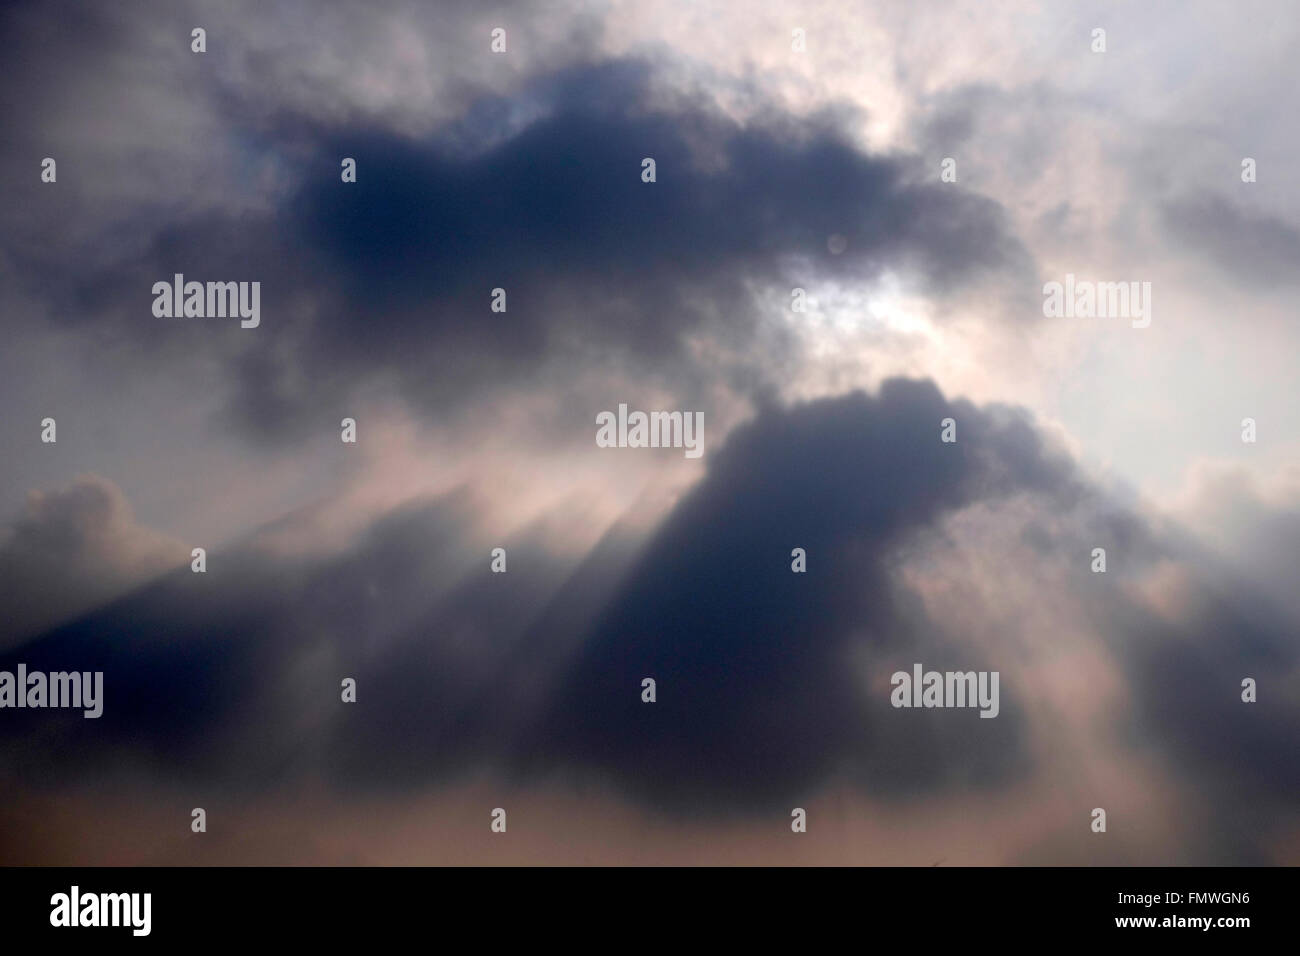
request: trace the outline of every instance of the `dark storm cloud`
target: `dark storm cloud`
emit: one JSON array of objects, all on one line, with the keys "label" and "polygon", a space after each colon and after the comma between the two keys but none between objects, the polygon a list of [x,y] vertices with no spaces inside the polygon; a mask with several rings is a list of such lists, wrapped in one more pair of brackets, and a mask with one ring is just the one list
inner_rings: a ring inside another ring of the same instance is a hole
[{"label": "dark storm cloud", "polygon": [[[324,367],[396,366],[411,392],[441,406],[487,382],[525,380],[539,359],[573,364],[629,361],[642,370],[674,369],[673,374],[698,387],[705,378],[682,347],[688,335],[703,334],[741,348],[764,320],[750,285],[787,289],[825,277],[868,279],[887,267],[917,273],[931,288],[947,288],[1015,261],[1018,248],[1005,234],[998,207],[968,194],[909,183],[906,160],[866,157],[825,129],[788,141],[777,128],[739,127],[696,106],[682,116],[641,113],[629,95],[591,102],[612,71],[616,93],[630,85],[626,64],[593,69],[556,87],[586,91],[505,142],[467,160],[441,156],[436,144],[407,141],[385,133],[333,135],[314,150],[323,159],[284,217],[298,231],[295,241],[320,257],[315,274],[337,294],[308,344]],[[355,155],[361,170],[355,187],[339,188],[335,156]],[[490,290],[507,289],[510,312],[500,316],[488,311]],[[849,250],[839,258],[826,252],[826,239],[834,233],[846,237]],[[640,182],[641,158],[656,159],[658,182]],[[814,260],[801,272],[790,260],[798,255]]]},{"label": "dark storm cloud", "polygon": [[[778,116],[749,126],[738,125],[697,102],[669,111],[642,106],[649,70],[645,64],[622,62],[582,68],[552,81],[549,113],[495,147],[465,159],[447,159],[441,141],[413,142],[384,132],[324,131],[313,152],[323,160],[309,172],[288,218],[353,286],[353,298],[379,295],[379,302],[435,302],[461,285],[477,289],[494,277],[525,275],[619,288],[630,281],[639,293],[665,281],[706,290],[716,277],[737,271],[760,280],[782,276],[782,256],[803,255],[818,260],[817,269],[841,276],[869,276],[882,267],[914,268],[932,285],[946,285],[1014,263],[1019,250],[1005,234],[998,206],[968,193],[912,182],[910,159],[863,155],[823,122]],[[353,188],[339,189],[336,158],[354,154],[364,172]],[[665,341],[676,339],[687,316],[661,315]],[[847,252],[839,258],[826,253],[826,239],[837,232],[848,240]],[[658,164],[658,183],[639,180],[643,156]],[[588,334],[600,328],[599,316],[580,317]]]},{"label": "dark storm cloud", "polygon": [[[1028,272],[1028,260],[997,203],[922,175],[917,157],[863,154],[827,116],[793,116],[771,109],[745,125],[729,118],[702,97],[651,95],[655,73],[689,66],[623,60],[582,65],[531,78],[526,93],[478,95],[459,116],[424,137],[401,132],[383,115],[330,120],[277,97],[272,84],[257,102],[201,73],[186,79],[222,131],[228,206],[188,204],[183,192],[190,155],[167,155],[167,140],[148,155],[171,175],[148,201],[124,207],[85,201],[84,179],[97,174],[71,161],[55,189],[33,175],[15,176],[21,210],[3,249],[14,279],[64,327],[117,347],[99,359],[124,362],[123,370],[180,368],[196,354],[216,358],[229,367],[233,418],[253,437],[284,439],[309,432],[320,408],[346,406],[356,387],[380,377],[395,382],[418,408],[442,417],[489,393],[613,370],[669,388],[699,408],[719,375],[757,393],[770,387],[768,347],[755,345],[761,329],[789,356],[797,346],[756,293],[775,291],[788,304],[789,288],[831,280],[857,284],[892,271],[939,296],[987,278]],[[197,280],[260,280],[263,327],[243,334],[212,319],[158,319],[151,315],[152,284],[178,273]],[[739,356],[744,369],[702,368],[686,343],[699,337]],[[492,288],[507,289],[509,313],[489,311]],[[340,182],[340,159],[358,160],[358,182]],[[642,158],[657,160],[657,183],[640,181]],[[268,197],[256,184],[271,174],[287,184]],[[67,239],[49,228],[54,220],[76,223]],[[827,251],[832,234],[848,241],[842,256]],[[66,95],[49,109],[75,109]],[[95,190],[113,196],[112,177]]]},{"label": "dark storm cloud", "polygon": [[[120,761],[179,777],[242,789],[320,771],[346,789],[389,788],[491,767],[535,774],[614,774],[627,790],[660,806],[679,807],[704,796],[731,807],[806,791],[839,769],[882,794],[996,781],[1025,764],[1015,690],[1003,683],[1000,717],[983,721],[973,712],[899,712],[888,707],[886,659],[944,669],[1000,669],[931,631],[914,598],[892,583],[886,562],[895,544],[942,513],[972,501],[1022,492],[1069,498],[1076,494],[1070,464],[1048,453],[1027,421],[1012,412],[947,401],[929,384],[892,380],[876,399],[859,393],[788,410],[770,409],[716,454],[708,479],[679,506],[634,563],[630,539],[616,530],[578,565],[548,548],[541,528],[513,535],[507,576],[488,572],[489,541],[474,528],[473,509],[458,495],[386,517],[344,556],[310,561],[271,558],[249,549],[211,555],[205,576],[181,571],[4,658],[2,666],[105,671],[105,716],[93,721],[41,711],[6,713],[8,769],[51,783],[105,771]],[[643,675],[660,681],[660,703],[648,708],[638,698]],[[956,446],[939,442],[939,421],[952,414],[963,434]],[[810,574],[790,573],[790,548],[808,548]],[[358,704],[338,702],[342,676],[358,679]]]},{"label": "dark storm cloud", "polygon": [[[1079,592],[1119,666],[1131,703],[1113,718],[1125,745],[1174,759],[1178,777],[1222,812],[1250,796],[1252,819],[1267,825],[1297,781],[1293,619],[1200,556],[1111,504],[1015,410],[946,399],[928,382],[890,380],[876,396],[857,393],[788,408],[768,407],[711,455],[709,472],[647,540],[617,527],[583,558],[554,548],[550,523],[502,537],[483,533],[472,501],[461,492],[391,513],[341,555],[315,558],[274,557],[251,544],[210,556],[207,575],[177,572],[0,659],[0,668],[104,670],[105,714],[96,720],[50,711],[6,711],[0,726],[0,761],[8,785],[67,786],[121,771],[236,794],[323,778],[344,791],[385,791],[448,781],[484,771],[574,785],[611,783],[650,806],[683,814],[772,809],[837,779],[884,798],[1004,786],[1032,767],[1025,690],[1016,684],[1023,647],[1017,635],[975,644],[966,632],[1001,614],[975,601],[958,622],[933,620],[896,571],[899,555],[946,516],[976,503],[1020,502],[1030,554],[1084,556],[1099,537],[1111,546],[1115,577],[1080,573]],[[988,721],[972,710],[896,710],[889,705],[889,674],[919,661],[931,669],[1001,671],[1001,714]],[[1179,560],[1197,574],[1199,594],[1174,623],[1132,596],[1120,583],[1161,560]],[[1224,833],[1219,850],[1234,859],[1254,859],[1253,838]],[[1035,567],[1016,567],[994,549],[986,559],[1000,573],[1035,582]],[[508,547],[509,573],[491,575],[487,555],[498,544]],[[1238,702],[1243,676],[1260,680],[1260,705]],[[358,703],[340,703],[339,680],[357,678]],[[647,675],[658,682],[658,702],[642,704],[639,683]],[[958,421],[958,443],[938,440],[945,416]],[[808,551],[808,573],[789,570],[793,547]]]},{"label": "dark storm cloud", "polygon": [[[938,670],[998,670],[1010,661],[983,660],[970,646],[950,646],[891,577],[889,561],[906,535],[963,505],[1023,491],[1068,499],[1077,494],[1070,464],[1048,452],[1027,421],[1003,409],[979,410],[965,402],[949,402],[930,384],[892,379],[876,398],[859,393],[766,414],[734,434],[712,460],[709,476],[675,510],[648,546],[560,689],[536,742],[560,759],[579,759],[611,771],[626,785],[675,805],[710,796],[729,804],[793,798],[838,771],[884,794],[1000,780],[1025,764],[1022,719],[1013,688],[1003,683],[1001,717],[986,721],[969,712],[898,711],[888,704],[888,675],[917,661]],[[637,695],[643,676],[657,679],[658,703],[647,707]],[[960,424],[958,444],[940,442],[940,421],[951,416]],[[793,547],[807,549],[809,573],[791,573]]]},{"label": "dark storm cloud", "polygon": [[1164,226],[1174,240],[1210,260],[1224,273],[1239,281],[1268,288],[1293,285],[1300,280],[1300,231],[1280,218],[1248,211],[1217,194],[1167,202],[1162,209]]}]

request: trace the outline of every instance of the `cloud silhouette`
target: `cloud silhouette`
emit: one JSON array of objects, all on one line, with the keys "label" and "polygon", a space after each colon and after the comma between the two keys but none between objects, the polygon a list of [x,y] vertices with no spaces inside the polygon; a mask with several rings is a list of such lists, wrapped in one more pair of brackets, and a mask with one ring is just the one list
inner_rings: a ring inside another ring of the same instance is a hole
[{"label": "cloud silhouette", "polygon": [[186,561],[190,552],[181,545],[135,522],[130,506],[119,488],[105,478],[88,474],[53,492],[31,492],[25,513],[0,537],[0,580],[6,585],[6,625],[0,648],[41,632]]},{"label": "cloud silhouette", "polygon": [[[222,205],[153,204],[130,214],[131,242],[104,246],[103,236],[120,235],[127,224],[81,213],[75,238],[32,232],[66,200],[37,182],[20,185],[29,225],[14,229],[6,254],[25,293],[50,305],[53,322],[95,332],[119,346],[113,354],[152,368],[185,365],[201,354],[229,368],[231,419],[251,438],[283,442],[308,433],[322,408],[344,406],[367,384],[392,381],[413,407],[435,422],[504,389],[518,393],[614,368],[626,378],[659,384],[701,407],[719,376],[715,361],[698,358],[700,341],[740,357],[749,392],[763,391],[773,335],[784,353],[794,353],[797,342],[763,296],[826,282],[870,282],[888,272],[930,295],[944,296],[993,277],[1033,286],[1030,261],[998,203],[921,175],[917,157],[869,154],[850,141],[838,116],[795,116],[774,107],[742,123],[702,96],[657,97],[650,62],[623,59],[574,66],[534,79],[527,101],[485,94],[456,119],[420,136],[378,121],[340,123],[286,109],[270,136],[247,116],[239,162],[273,171],[283,185],[265,196],[254,178]],[[264,328],[241,337],[213,329],[221,320],[160,320],[150,314],[152,284],[179,273],[196,280],[259,280]],[[347,155],[359,163],[356,183],[341,182],[340,160]],[[506,289],[508,313],[489,309],[495,288]],[[657,182],[641,182],[644,157],[657,162]],[[847,243],[841,255],[826,249],[832,234]],[[69,258],[82,266],[69,282]]]}]

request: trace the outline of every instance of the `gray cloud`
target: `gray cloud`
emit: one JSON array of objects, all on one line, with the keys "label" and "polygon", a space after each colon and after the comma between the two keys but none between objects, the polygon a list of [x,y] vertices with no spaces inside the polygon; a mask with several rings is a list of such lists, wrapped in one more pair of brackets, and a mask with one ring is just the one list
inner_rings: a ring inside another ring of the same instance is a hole
[{"label": "gray cloud", "polygon": [[1169,201],[1162,206],[1163,223],[1173,239],[1212,262],[1222,272],[1243,283],[1270,288],[1291,286],[1300,278],[1300,231],[1288,223],[1272,216],[1255,213],[1231,202],[1222,196],[1212,194]]},{"label": "gray cloud", "polygon": [[[1287,221],[1286,193],[1266,213],[1192,196],[1195,183],[1232,174],[1240,140],[1258,155],[1287,155],[1257,83],[1222,84],[1234,128],[1207,147],[1200,97],[1193,114],[1159,127],[1141,119],[1168,56],[1188,33],[1138,49],[1145,14],[1114,32],[1106,71],[1072,70],[1064,88],[1041,78],[1065,56],[1099,64],[1050,14],[1007,36],[1012,10],[984,20],[977,41],[902,28],[893,86],[874,72],[837,74],[848,50],[822,32],[815,59],[773,62],[749,32],[761,69],[696,62],[652,45],[627,18],[541,13],[526,4],[12,4],[0,13],[15,78],[0,93],[0,289],[5,313],[24,323],[10,339],[8,452],[41,487],[52,469],[113,473],[141,509],[165,498],[237,537],[251,520],[343,484],[362,467],[374,500],[397,501],[408,426],[474,481],[584,443],[592,411],[643,395],[706,411],[709,470],[655,529],[620,522],[579,555],[565,529],[592,523],[583,497],[660,472],[575,462],[572,510],[503,535],[499,515],[511,509],[465,489],[392,509],[343,549],[279,552],[254,533],[209,555],[209,573],[184,567],[190,551],[140,526],[113,484],[94,477],[34,499],[0,544],[1,667],[104,669],[105,715],[19,711],[0,720],[0,805],[29,807],[49,793],[97,792],[107,782],[150,794],[198,790],[215,808],[321,785],[340,816],[367,802],[450,794],[468,778],[555,787],[559,793],[607,792],[663,814],[756,816],[841,788],[889,813],[924,799],[952,821],[986,797],[1026,809],[1027,827],[1075,829],[1066,802],[1136,766],[1171,788],[1178,859],[1261,863],[1287,854],[1269,841],[1295,829],[1298,609],[1287,571],[1300,551],[1295,508],[1246,499],[1232,545],[1119,498],[1057,452],[1024,412],[947,398],[929,381],[889,381],[880,392],[786,405],[778,396],[843,391],[868,379],[801,354],[840,341],[817,323],[871,332],[870,317],[788,313],[795,285],[830,300],[870,295],[878,279],[925,300],[888,333],[935,347],[900,364],[964,377],[980,394],[1036,394],[1018,379],[1043,360],[1060,381],[1041,396],[1057,412],[1160,356],[1157,391],[1127,393],[1128,409],[1179,408],[1198,364],[1150,336],[1108,361],[1090,331],[991,327],[988,316],[1039,316],[1033,261],[1156,262],[1165,241],[1264,291],[1293,285],[1300,237]],[[930,667],[1001,669],[1004,712],[995,722],[970,713],[893,711],[888,672],[918,659]],[[150,286],[175,274],[263,282],[263,325],[153,318]],[[867,151],[856,103],[818,110],[827,89],[881,89],[885,121],[922,154]],[[1069,686],[1063,701],[1036,684],[1047,658],[1067,661],[1104,688]],[[364,437],[383,436],[342,459],[336,421],[374,397]],[[1035,67],[991,71],[960,64],[992,49],[1034,52]],[[32,430],[24,422],[60,415],[61,444],[31,458]],[[961,187],[934,182],[934,160],[960,144]],[[1065,836],[1034,851],[1036,863],[1087,852]],[[508,27],[508,59],[486,54],[487,28]],[[61,170],[56,187],[37,182],[40,158],[54,154]],[[1090,575],[1083,556],[1105,544],[1108,575]],[[1128,836],[1110,853],[1134,863],[1145,844]],[[938,443],[938,419],[959,421],[960,443]],[[487,571],[489,548],[505,545],[507,576]],[[188,51],[195,24],[209,28],[209,54]],[[1241,704],[1238,681],[1260,680],[1260,703]],[[339,182],[339,159],[359,159],[359,183]],[[789,573],[790,548],[806,547],[811,570]],[[659,703],[643,706],[640,678],[659,679]],[[339,678],[354,676],[357,705],[338,701]],[[640,159],[658,160],[658,183],[640,183]],[[871,368],[880,352],[845,355],[845,367]],[[508,290],[509,313],[488,310],[490,290]],[[1213,82],[1246,73],[1226,54]],[[1014,208],[1036,244],[1031,254],[1007,211]],[[1284,88],[1279,54],[1261,82]],[[23,860],[41,856],[39,836],[24,839]],[[1110,439],[1080,452],[1111,461]],[[982,361],[1008,340],[1006,365]]]},{"label": "gray cloud", "polygon": [[[545,528],[523,529],[511,537],[508,577],[487,570],[489,544],[463,494],[382,518],[348,553],[332,559],[276,559],[247,548],[210,556],[207,575],[179,571],[23,650],[30,665],[104,667],[116,704],[90,729],[71,722],[62,773],[83,774],[146,740],[163,769],[245,786],[312,757],[338,782],[361,787],[434,780],[484,766],[539,772],[562,765],[613,766],[628,789],[668,807],[707,792],[734,803],[815,786],[830,769],[846,763],[870,790],[906,792],[956,776],[993,781],[1021,762],[1017,706],[1008,700],[996,722],[921,717],[911,725],[885,721],[891,710],[869,690],[881,649],[920,654],[929,663],[975,667],[971,653],[943,644],[887,571],[887,555],[908,534],[961,504],[1018,492],[1077,495],[1068,461],[1048,452],[1023,416],[946,401],[931,384],[896,381],[874,399],[861,393],[787,410],[769,409],[715,454],[709,476],[643,549],[617,528],[580,564],[547,546]],[[644,727],[637,693],[643,670],[659,676],[663,700]],[[357,676],[365,706],[339,709],[338,679]],[[791,546],[807,547],[814,572],[799,577],[788,570]],[[961,423],[960,444],[939,443],[939,420],[951,414]]]},{"label": "gray cloud", "polygon": [[67,487],[53,492],[32,492],[25,512],[0,536],[0,579],[6,586],[6,630],[0,646],[10,645],[41,632],[188,560],[189,551],[179,544],[136,523],[125,497],[114,483],[95,475],[83,475]]},{"label": "gray cloud", "polygon": [[[1064,717],[1035,704],[1022,667],[1027,648],[1046,636],[999,629],[998,587],[1036,588],[1044,602],[1081,601],[1118,670],[1126,704],[1114,717],[1115,747],[1174,759],[1175,778],[1222,812],[1250,791],[1252,826],[1194,844],[1215,860],[1266,859],[1258,835],[1284,818],[1297,770],[1289,732],[1300,725],[1292,618],[1238,580],[1221,578],[1203,554],[1110,501],[1017,410],[947,399],[929,382],[890,380],[876,396],[859,393],[789,407],[769,406],[711,455],[709,473],[647,538],[618,525],[586,556],[566,554],[552,539],[565,516],[502,536],[485,533],[475,500],[463,492],[393,511],[337,556],[283,557],[250,542],[210,557],[206,576],[179,570],[0,659],[2,667],[104,669],[106,713],[96,721],[38,711],[10,712],[0,737],[5,762],[53,788],[81,786],[126,765],[145,777],[214,788],[232,798],[324,778],[340,795],[408,792],[491,774],[571,789],[610,785],[660,813],[699,815],[767,812],[839,783],[881,800],[1013,790],[1043,768],[1032,740]],[[1021,558],[990,537],[981,558],[1008,577],[983,580],[991,595],[961,609],[959,621],[936,617],[899,571],[904,562],[927,562],[928,539],[969,508],[1013,503],[1023,522]],[[929,668],[1001,671],[1001,715],[990,722],[969,711],[898,711],[888,705],[888,674],[918,660]],[[1170,561],[1199,583],[1195,599],[1177,598],[1178,619],[1159,612],[1132,587]],[[1087,574],[1088,545],[1101,539],[1112,549],[1111,575]],[[1266,694],[1254,708],[1238,702],[1238,676],[1257,676]],[[486,556],[497,543],[509,548],[508,575],[492,575]],[[358,704],[339,703],[342,676],[358,679]],[[790,573],[791,548],[807,548],[809,573]],[[939,442],[939,421],[958,421],[958,444]],[[658,703],[641,703],[640,680],[657,679]],[[1063,561],[1077,570],[1063,579],[1049,571]]]},{"label": "gray cloud", "polygon": [[[182,370],[213,359],[229,368],[231,421],[255,439],[302,437],[320,408],[344,405],[367,383],[392,380],[414,406],[440,420],[492,391],[519,390],[612,367],[702,408],[718,375],[753,396],[773,387],[764,354],[797,350],[759,295],[824,281],[868,281],[889,270],[937,297],[998,277],[1028,274],[1030,262],[996,202],[919,178],[914,157],[866,154],[852,144],[833,113],[797,117],[773,107],[742,125],[702,94],[663,96],[654,78],[682,64],[632,58],[566,66],[534,63],[526,92],[479,86],[460,111],[416,133],[388,113],[320,112],[272,84],[253,100],[220,69],[190,80],[189,110],[220,130],[222,193],[186,202],[187,182],[164,174],[153,196],[134,205],[86,202],[90,170],[69,161],[56,189],[14,169],[22,214],[9,218],[3,254],[15,283],[61,327],[115,347],[98,358],[134,375],[141,366]],[[256,279],[262,283],[264,328],[240,335],[209,320],[157,319],[150,314],[152,284],[180,272],[193,279]],[[737,368],[721,370],[692,356],[699,340],[736,357]],[[88,43],[89,25],[75,21],[50,47]],[[177,167],[190,168],[195,158],[167,140],[158,147]],[[359,160],[358,183],[341,184],[338,163],[344,155]],[[508,290],[509,313],[496,315],[487,306],[492,288]],[[644,156],[658,161],[658,182],[639,181]],[[187,52],[165,60],[172,72],[196,69]],[[826,251],[831,234],[848,241],[842,256]],[[72,217],[78,229],[65,236],[51,224]],[[66,281],[69,261],[77,261],[76,282]]]}]

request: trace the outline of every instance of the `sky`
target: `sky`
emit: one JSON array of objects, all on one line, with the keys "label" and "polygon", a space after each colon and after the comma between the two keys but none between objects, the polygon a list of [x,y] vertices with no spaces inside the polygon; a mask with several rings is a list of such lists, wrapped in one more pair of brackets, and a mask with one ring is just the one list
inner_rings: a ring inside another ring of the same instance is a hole
[{"label": "sky", "polygon": [[[103,713],[0,706],[0,862],[8,864],[584,864],[1219,865],[1300,863],[1300,596],[1300,407],[1294,386],[1300,333],[1300,126],[1294,118],[1300,23],[1290,3],[772,2],[152,2],[43,2],[0,10],[9,77],[0,92],[0,329],[0,595],[0,671],[103,672]],[[999,711],[895,706],[893,675],[923,669],[999,675]],[[623,406],[702,421],[698,458],[679,447],[604,447],[597,423]],[[257,326],[233,316],[159,314],[154,284],[259,282]],[[1145,314],[1048,314],[1048,286],[1136,282]]]}]

